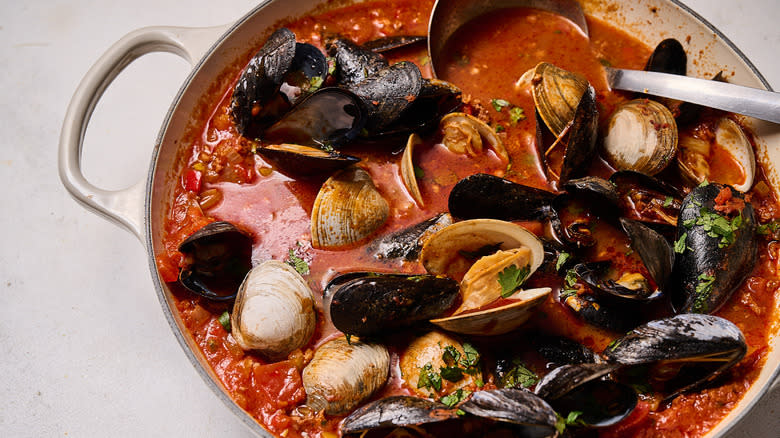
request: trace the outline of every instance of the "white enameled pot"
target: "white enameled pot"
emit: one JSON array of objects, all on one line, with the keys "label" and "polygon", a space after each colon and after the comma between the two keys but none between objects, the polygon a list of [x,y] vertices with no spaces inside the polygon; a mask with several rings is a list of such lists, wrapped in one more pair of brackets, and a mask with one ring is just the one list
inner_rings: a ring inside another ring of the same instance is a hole
[{"label": "white enameled pot", "polygon": [[[270,32],[273,26],[281,20],[314,12],[326,7],[342,6],[346,1],[308,0],[266,0],[232,25],[207,28],[152,27],[140,29],[125,36],[110,48],[86,74],[73,97],[64,121],[60,139],[59,169],[62,182],[74,198],[86,207],[125,228],[138,237],[146,248],[152,277],[166,318],[185,353],[206,383],[245,424],[260,436],[271,436],[228,396],[185,328],[176,311],[170,291],[157,272],[154,255],[161,252],[164,220],[169,209],[176,181],[183,165],[181,142],[203,117],[198,111],[201,101],[224,89]],[[153,153],[147,177],[127,189],[114,191],[100,189],[87,181],[81,170],[81,145],[93,110],[105,89],[128,64],[144,54],[157,51],[171,52],[183,57],[193,65],[192,71],[180,89],[163,122]],[[586,12],[629,31],[652,46],[668,36],[684,40],[689,59],[689,75],[708,77],[723,69],[731,82],[757,88],[770,89],[769,85],[745,56],[715,28],[677,0],[642,0],[622,1],[580,0]],[[778,380],[780,369],[780,340],[773,335],[768,359],[757,380],[734,410],[706,436],[723,437]],[[757,157],[776,194],[780,194],[780,125],[747,118],[746,123],[757,136]]]}]

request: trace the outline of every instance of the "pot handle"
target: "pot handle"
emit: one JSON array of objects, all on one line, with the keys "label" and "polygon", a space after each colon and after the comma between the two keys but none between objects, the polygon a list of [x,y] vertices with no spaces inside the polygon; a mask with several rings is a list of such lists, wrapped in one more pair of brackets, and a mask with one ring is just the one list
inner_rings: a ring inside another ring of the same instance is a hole
[{"label": "pot handle", "polygon": [[144,204],[146,189],[146,179],[141,180],[126,189],[112,191],[100,189],[92,184],[84,177],[81,167],[81,155],[84,135],[95,106],[105,90],[123,69],[140,56],[153,52],[169,52],[180,56],[194,66],[217,39],[230,25],[201,28],[161,27],[149,27],[136,30],[124,36],[103,54],[85,75],[75,92],[67,109],[60,137],[58,163],[60,177],[65,187],[74,198],[85,207],[130,231],[143,242]]}]

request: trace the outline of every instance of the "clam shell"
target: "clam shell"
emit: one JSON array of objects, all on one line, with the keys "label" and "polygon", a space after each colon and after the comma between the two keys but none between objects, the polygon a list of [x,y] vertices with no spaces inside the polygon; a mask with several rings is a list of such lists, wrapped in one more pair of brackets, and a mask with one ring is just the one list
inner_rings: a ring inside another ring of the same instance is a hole
[{"label": "clam shell", "polygon": [[671,112],[663,105],[655,101],[644,99],[637,99],[625,103],[618,108],[609,119],[607,131],[603,141],[603,148],[605,157],[612,166],[619,170],[631,170],[650,175],[655,175],[665,168],[676,155],[678,138],[677,125]]},{"label": "clam shell", "polygon": [[560,137],[566,127],[574,118],[575,112],[581,98],[589,85],[586,79],[580,75],[569,72],[549,63],[540,63],[535,67],[533,76],[531,80],[535,105],[545,124],[556,137]]},{"label": "clam shell", "polygon": [[319,249],[335,249],[353,244],[369,236],[386,222],[389,214],[389,206],[387,202],[377,190],[367,172],[359,168],[349,168],[338,172],[332,176],[324,183],[315,200],[312,212],[311,228],[312,242],[313,247]]},{"label": "clam shell", "polygon": [[302,371],[302,382],[307,395],[307,406],[317,411],[323,410],[327,415],[341,415],[353,409],[385,384],[388,376],[390,362],[388,350],[380,344],[368,344],[354,338],[349,342],[344,338],[336,338],[322,345],[315,353],[311,361]]},{"label": "clam shell", "polygon": [[400,168],[402,180],[408,192],[420,207],[424,207],[424,202],[418,186],[413,163],[413,151],[415,146],[422,143],[420,136],[413,132],[408,139],[406,147],[403,153]]},{"label": "clam shell", "polygon": [[501,160],[508,162],[509,158],[503,143],[497,135],[494,129],[482,121],[468,114],[457,112],[446,114],[441,120],[439,126],[444,135],[442,142],[449,150],[455,153],[464,153],[470,156],[475,156],[481,154],[485,143],[491,147]]},{"label": "clam shell", "polygon": [[255,267],[247,275],[239,290],[231,317],[232,335],[243,350],[255,350],[273,359],[286,357],[289,353],[307,344],[315,329],[316,319],[313,302],[313,295],[305,281],[291,266],[279,261],[270,260]]}]

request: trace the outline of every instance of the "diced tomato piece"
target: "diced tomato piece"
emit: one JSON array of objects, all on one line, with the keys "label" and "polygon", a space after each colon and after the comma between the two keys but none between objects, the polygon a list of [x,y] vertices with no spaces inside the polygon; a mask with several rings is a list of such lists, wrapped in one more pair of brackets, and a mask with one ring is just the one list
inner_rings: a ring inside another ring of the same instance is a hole
[{"label": "diced tomato piece", "polygon": [[184,177],[184,188],[189,191],[197,193],[200,191],[201,186],[202,174],[199,170],[189,169],[186,173]]},{"label": "diced tomato piece", "polygon": [[158,256],[156,259],[158,269],[161,277],[164,282],[175,282],[178,278],[178,264],[176,263],[168,257]]},{"label": "diced tomato piece", "polygon": [[254,368],[254,382],[264,394],[267,404],[273,406],[274,410],[294,406],[304,401],[306,396],[302,383],[300,372],[291,361],[287,360],[281,362],[259,366]]}]

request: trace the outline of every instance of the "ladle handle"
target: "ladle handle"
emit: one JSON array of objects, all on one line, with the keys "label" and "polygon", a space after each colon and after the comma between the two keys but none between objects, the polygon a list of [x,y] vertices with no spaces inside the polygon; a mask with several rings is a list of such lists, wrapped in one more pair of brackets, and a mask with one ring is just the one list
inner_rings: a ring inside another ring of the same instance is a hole
[{"label": "ladle handle", "polygon": [[776,123],[780,123],[780,93],[715,81],[662,73],[633,70],[616,69],[607,67],[606,71],[609,84],[611,88],[638,92],[690,102],[735,113],[741,114]]},{"label": "ladle handle", "polygon": [[124,189],[112,191],[99,188],[90,183],[84,176],[81,167],[81,156],[84,137],[94,108],[106,89],[123,69],[140,56],[153,52],[169,52],[179,55],[194,66],[215,40],[226,30],[226,26],[203,28],[149,27],[136,30],[123,37],[107,50],[88,71],[77,88],[67,109],[60,137],[58,163],[60,177],[65,187],[76,200],[87,208],[127,229],[143,242],[144,206],[146,183],[144,179]]}]

